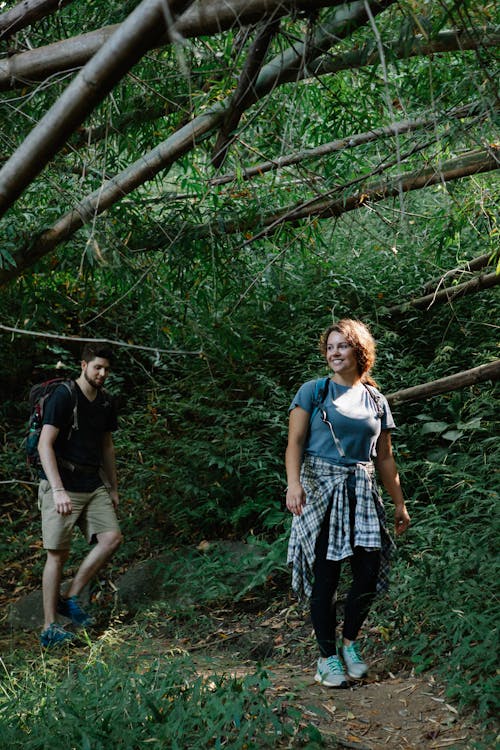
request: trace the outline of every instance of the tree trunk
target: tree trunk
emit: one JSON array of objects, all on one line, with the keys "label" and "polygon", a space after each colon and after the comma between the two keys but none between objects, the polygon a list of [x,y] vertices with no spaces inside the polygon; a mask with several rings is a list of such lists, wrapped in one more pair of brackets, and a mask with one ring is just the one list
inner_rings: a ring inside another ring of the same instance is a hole
[{"label": "tree trunk", "polygon": [[391,406],[407,402],[422,400],[443,393],[455,390],[471,385],[489,380],[496,381],[500,379],[500,359],[487,364],[424,384],[401,390],[388,395],[387,400]]}]

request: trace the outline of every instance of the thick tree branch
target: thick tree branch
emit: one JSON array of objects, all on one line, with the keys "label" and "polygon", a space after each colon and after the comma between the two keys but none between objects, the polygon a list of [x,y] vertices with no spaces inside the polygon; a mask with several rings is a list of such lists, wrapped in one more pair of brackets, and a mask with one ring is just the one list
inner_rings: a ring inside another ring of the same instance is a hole
[{"label": "thick tree branch", "polygon": [[[309,11],[342,4],[342,0],[194,0],[190,8],[177,19],[172,29],[178,37],[191,38],[219,33],[232,28],[260,21],[265,17],[281,17],[298,10]],[[0,90],[13,88],[44,79],[54,74],[78,68],[84,65],[92,58],[120,27],[120,24],[115,24],[65,40],[14,55],[0,61]],[[148,40],[150,49],[167,44],[170,39],[164,35],[159,38],[155,36]]]},{"label": "thick tree branch", "polygon": [[214,167],[218,168],[223,164],[232,140],[231,136],[237,125],[251,98],[252,89],[255,84],[271,42],[279,28],[279,19],[264,24],[262,28],[258,31],[257,36],[250,48],[236,88],[233,94],[218,137],[214,147],[211,160]]},{"label": "thick tree branch", "polygon": [[461,297],[496,286],[500,283],[500,274],[494,273],[489,274],[483,274],[476,277],[467,282],[439,290],[435,292],[399,305],[389,308],[387,315],[397,315],[406,313],[410,309],[427,310],[436,305],[452,301]]},{"label": "thick tree branch", "polygon": [[6,39],[16,32],[37,21],[57,11],[64,6],[70,4],[74,0],[22,0],[24,1],[6,11],[0,15],[0,42]]},{"label": "thick tree branch", "polygon": [[[398,59],[406,59],[417,56],[429,56],[434,54],[494,47],[500,46],[500,32],[497,28],[493,27],[486,30],[480,38],[475,34],[467,30],[454,30],[440,32],[435,39],[428,41],[422,37],[416,36],[411,43],[397,40],[383,46],[387,61]],[[305,71],[302,63],[296,66],[290,65],[281,70],[277,83],[294,82],[300,78],[332,74],[345,70],[355,69],[364,66],[379,64],[379,50],[370,44],[337,56],[323,55],[310,62]]]},{"label": "thick tree branch", "polygon": [[[143,0],[70,84],[62,95],[33,129],[20,146],[0,170],[0,216],[2,216],[85,118],[123,76],[165,31],[166,27],[164,0]],[[170,13],[175,14],[184,9],[192,0],[169,0]]]},{"label": "thick tree branch", "polygon": [[401,390],[388,395],[387,398],[391,406],[398,405],[402,403],[422,400],[443,393],[452,391],[481,382],[490,380],[494,382],[500,379],[500,359],[487,364],[424,384]]}]

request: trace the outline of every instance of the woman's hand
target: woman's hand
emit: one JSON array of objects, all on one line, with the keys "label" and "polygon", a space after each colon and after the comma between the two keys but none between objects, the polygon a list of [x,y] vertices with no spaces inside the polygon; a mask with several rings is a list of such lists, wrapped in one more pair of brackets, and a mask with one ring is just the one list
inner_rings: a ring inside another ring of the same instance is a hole
[{"label": "woman's hand", "polygon": [[395,532],[397,536],[405,532],[408,528],[410,524],[410,517],[408,512],[404,503],[395,507]]},{"label": "woman's hand", "polygon": [[301,484],[299,483],[287,488],[286,499],[286,506],[291,513],[298,516],[302,514],[302,510],[306,503],[306,497],[305,492]]}]

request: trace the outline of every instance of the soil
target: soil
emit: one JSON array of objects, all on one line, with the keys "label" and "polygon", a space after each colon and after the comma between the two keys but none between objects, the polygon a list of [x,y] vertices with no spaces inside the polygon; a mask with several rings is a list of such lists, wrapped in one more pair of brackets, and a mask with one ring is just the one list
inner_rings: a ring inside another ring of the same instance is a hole
[{"label": "soil", "polygon": [[[305,747],[354,748],[361,750],[456,748],[460,749],[494,747],[486,739],[472,717],[464,714],[445,697],[445,688],[431,673],[416,675],[409,665],[395,659],[380,642],[380,636],[375,629],[368,633],[370,645],[363,653],[371,665],[367,679],[351,683],[348,689],[326,688],[315,682],[316,660],[315,644],[308,618],[292,604],[281,608],[276,604],[263,611],[241,612],[241,602],[234,607],[211,612],[209,619],[215,626],[196,642],[190,636],[175,640],[153,636],[154,650],[180,648],[189,653],[200,675],[208,676],[216,674],[239,677],[254,673],[257,667],[265,670],[271,683],[267,693],[270,702],[278,699],[302,715],[295,742],[288,739],[283,746],[288,748]],[[309,725],[320,731],[323,744],[303,742],[303,730]],[[487,736],[495,736],[492,729]]]},{"label": "soil", "polygon": [[[270,703],[281,702],[283,714],[290,709],[300,718],[295,737],[285,739],[279,748],[352,748],[363,750],[452,748],[457,750],[484,749],[494,748],[495,726],[491,725],[486,735],[471,715],[463,713],[446,698],[445,687],[430,673],[416,674],[408,663],[396,656],[396,649],[387,646],[376,628],[369,629],[364,633],[363,653],[370,666],[368,678],[351,683],[348,689],[326,688],[315,682],[316,660],[315,643],[307,615],[288,600],[276,600],[271,604],[249,598],[222,609],[198,608],[182,621],[156,609],[154,617],[148,618],[147,631],[137,643],[136,657],[139,662],[163,654],[183,652],[189,655],[198,673],[209,678],[213,674],[240,677],[265,669],[270,682],[266,694]],[[0,649],[4,654],[17,649],[39,653],[38,639],[32,631],[4,631],[0,633]],[[106,616],[102,623],[102,633],[110,623]],[[93,638],[99,638],[99,628],[95,628]],[[117,619],[125,627],[122,613]]]}]

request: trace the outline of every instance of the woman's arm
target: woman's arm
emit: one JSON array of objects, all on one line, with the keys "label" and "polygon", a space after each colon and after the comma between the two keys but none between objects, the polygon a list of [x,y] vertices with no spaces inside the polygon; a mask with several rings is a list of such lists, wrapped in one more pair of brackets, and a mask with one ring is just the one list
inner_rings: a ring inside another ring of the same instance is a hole
[{"label": "woman's arm", "polygon": [[303,452],[309,428],[310,414],[301,407],[297,406],[290,412],[289,421],[288,442],[285,457],[285,462],[287,478],[286,506],[295,515],[301,515],[303,506],[306,504],[306,499],[305,492],[300,481],[300,470],[302,462]]},{"label": "woman's arm", "polygon": [[392,450],[391,435],[389,430],[382,430],[377,442],[377,455],[375,463],[381,482],[393,500],[395,507],[395,533],[398,535],[404,533],[410,525],[410,518],[405,505],[398,472]]}]

